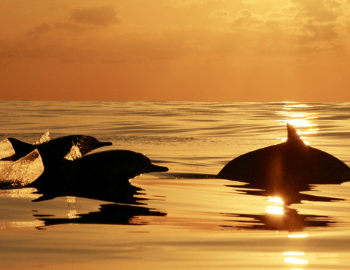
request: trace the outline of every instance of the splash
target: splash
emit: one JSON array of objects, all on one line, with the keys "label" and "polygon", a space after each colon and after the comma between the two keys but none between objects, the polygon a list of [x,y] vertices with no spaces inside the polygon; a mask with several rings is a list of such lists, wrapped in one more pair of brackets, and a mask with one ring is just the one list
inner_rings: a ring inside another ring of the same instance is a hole
[{"label": "splash", "polygon": [[72,146],[72,147],[68,154],[64,157],[66,160],[70,160],[72,161],[78,159],[82,157],[82,154],[80,150],[79,143],[77,144]]},{"label": "splash", "polygon": [[33,142],[33,145],[38,145],[42,144],[51,140],[50,135],[49,128],[39,139]]},{"label": "splash", "polygon": [[0,142],[0,160],[15,155],[15,152],[12,146],[12,145],[8,139],[6,139]]},{"label": "splash", "polygon": [[0,182],[1,188],[18,188],[26,186],[34,181],[43,173],[44,169],[43,163],[40,155],[38,150],[34,150],[26,156],[22,158],[15,162],[4,162],[0,167]]}]

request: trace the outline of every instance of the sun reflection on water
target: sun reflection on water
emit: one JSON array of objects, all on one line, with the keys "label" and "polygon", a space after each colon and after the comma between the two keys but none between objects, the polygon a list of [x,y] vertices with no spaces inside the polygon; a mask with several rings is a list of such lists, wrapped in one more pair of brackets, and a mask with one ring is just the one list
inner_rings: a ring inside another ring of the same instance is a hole
[{"label": "sun reflection on water", "polygon": [[[283,252],[283,256],[285,256],[284,262],[290,264],[297,266],[302,265],[306,265],[310,262],[304,258],[303,257],[305,256],[305,252],[297,251],[290,251],[288,252]],[[288,235],[288,238],[293,239],[303,238],[307,238],[309,235],[305,233],[294,233]],[[289,270],[304,270],[301,268],[292,268]]]},{"label": "sun reflection on water", "polygon": [[43,226],[46,224],[42,221],[38,220],[33,220],[35,221],[19,221],[1,222],[0,225],[0,230],[15,229],[34,228]]},{"label": "sun reflection on water", "polygon": [[[319,130],[316,123],[314,121],[318,118],[317,113],[312,111],[313,105],[295,103],[291,102],[286,102],[282,110],[277,112],[277,114],[283,117],[283,120],[276,120],[284,125],[288,123],[297,129],[298,134],[301,135],[301,139],[309,146],[309,142],[307,142],[308,135],[318,133]],[[283,138],[278,138],[282,141],[286,141],[287,137]]]},{"label": "sun reflection on water", "polygon": [[284,203],[282,199],[278,197],[273,197],[269,196],[268,198],[268,202],[273,204],[269,204],[266,208],[265,211],[269,214],[283,215],[284,213]]},{"label": "sun reflection on water", "polygon": [[[283,210],[286,210],[285,205],[282,198],[275,196],[269,196],[268,199],[268,204],[265,210],[266,211],[268,215],[279,215],[284,218],[284,215],[289,215]],[[304,259],[305,253],[306,252],[298,251],[285,251],[287,252],[283,252],[284,260],[284,262],[290,265],[301,266],[299,265],[304,265],[308,264],[308,260]],[[294,232],[289,234],[287,237],[291,239],[304,238],[308,237],[308,234],[304,233],[298,233]],[[302,270],[304,269],[298,268],[293,268],[289,270]]]},{"label": "sun reflection on water", "polygon": [[78,214],[76,210],[69,210],[68,214],[67,215],[68,219],[75,219],[79,218]]},{"label": "sun reflection on water", "polygon": [[296,265],[300,265],[307,264],[308,262],[307,260],[295,258],[296,257],[287,257],[283,260],[287,263],[295,264]]},{"label": "sun reflection on water", "polygon": [[306,234],[292,234],[287,236],[289,237],[287,238],[306,238],[310,235]]},{"label": "sun reflection on water", "polygon": [[72,204],[76,203],[76,197],[74,196],[68,196],[67,195],[66,200],[68,203],[72,203]]},{"label": "sun reflection on water", "polygon": [[20,189],[12,189],[0,190],[0,196],[10,197],[15,198],[22,198],[27,199],[25,198],[32,199],[36,199],[40,197],[41,195],[35,193],[37,189],[33,188],[22,188]]},{"label": "sun reflection on water", "polygon": [[75,208],[76,198],[75,196],[67,196],[66,199],[66,201],[70,207],[73,207],[74,209],[67,211],[69,212],[65,215],[69,218],[67,219],[75,219],[79,218],[78,212],[77,212]]}]

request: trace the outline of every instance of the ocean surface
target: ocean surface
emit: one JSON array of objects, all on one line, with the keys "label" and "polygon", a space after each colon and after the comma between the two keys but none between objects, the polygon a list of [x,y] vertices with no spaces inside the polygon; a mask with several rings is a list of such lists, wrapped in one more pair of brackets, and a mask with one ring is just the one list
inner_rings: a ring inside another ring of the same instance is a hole
[{"label": "ocean surface", "polygon": [[[11,137],[30,143],[37,140],[48,130],[51,139],[67,135],[80,134],[93,136],[101,141],[110,141],[114,145],[96,150],[123,149],[143,153],[155,163],[169,168],[169,172],[143,174],[131,180],[132,185],[141,188],[130,203],[103,201],[80,197],[66,196],[38,202],[32,201],[41,196],[32,188],[0,189],[0,269],[224,269],[299,269],[350,269],[350,183],[319,185],[304,193],[318,197],[331,197],[339,200],[305,200],[285,207],[280,199],[244,193],[244,183],[213,178],[231,159],[248,152],[285,141],[287,136],[286,122],[292,124],[307,144],[332,154],[350,166],[350,103],[208,103],[186,102],[70,102],[0,101],[0,141]],[[0,169],[9,162],[0,161]],[[96,178],[96,187],[101,184]]]}]

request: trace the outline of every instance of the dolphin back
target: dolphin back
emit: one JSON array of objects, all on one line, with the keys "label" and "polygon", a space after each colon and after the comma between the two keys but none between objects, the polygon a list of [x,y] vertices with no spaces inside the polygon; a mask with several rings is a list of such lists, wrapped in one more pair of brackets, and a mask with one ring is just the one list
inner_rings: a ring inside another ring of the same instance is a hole
[{"label": "dolphin back", "polygon": [[99,141],[95,138],[91,136],[81,135],[67,135],[69,136],[60,137],[43,144],[44,145],[42,146],[47,145],[60,156],[63,157],[67,155],[70,151],[73,145],[78,147],[81,154],[82,155],[84,155],[98,148],[105,146],[112,145],[112,143],[110,142],[101,142]]},{"label": "dolphin back", "polygon": [[238,157],[229,162],[218,174],[218,178],[241,181],[253,184],[258,188],[289,186],[301,190],[310,184],[339,184],[350,180],[350,168],[344,163],[335,157],[325,152],[306,145],[295,144],[287,141],[287,142],[253,151]]},{"label": "dolphin back", "polygon": [[77,166],[77,171],[79,174],[79,178],[84,179],[109,179],[112,181],[119,179],[118,182],[131,179],[143,173],[167,171],[168,168],[152,164],[149,158],[140,153],[126,150],[112,150],[89,154],[78,160],[76,160]]}]

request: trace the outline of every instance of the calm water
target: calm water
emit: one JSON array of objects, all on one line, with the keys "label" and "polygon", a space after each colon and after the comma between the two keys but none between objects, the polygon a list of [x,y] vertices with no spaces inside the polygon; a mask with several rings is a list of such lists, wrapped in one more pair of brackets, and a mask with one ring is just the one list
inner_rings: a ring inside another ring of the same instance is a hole
[{"label": "calm water", "polygon": [[114,144],[107,149],[125,149],[143,153],[153,161],[169,168],[169,173],[145,174],[132,180],[132,184],[143,189],[130,204],[114,203],[77,197],[62,197],[40,202],[31,202],[39,196],[31,189],[0,190],[0,269],[140,269],[242,269],[350,269],[350,182],[339,185],[319,185],[306,194],[343,199],[335,202],[313,201],[303,201],[283,210],[281,203],[262,196],[246,195],[239,187],[231,187],[242,183],[220,179],[210,179],[210,175],[216,175],[227,162],[244,153],[284,141],[287,135],[286,121],[295,126],[303,139],[312,146],[336,156],[350,166],[350,103],[205,103],[183,102],[54,102],[0,101],[0,140],[12,137],[28,142],[33,142],[49,129],[52,138],[74,134],[91,135],[102,141],[110,141]]}]

